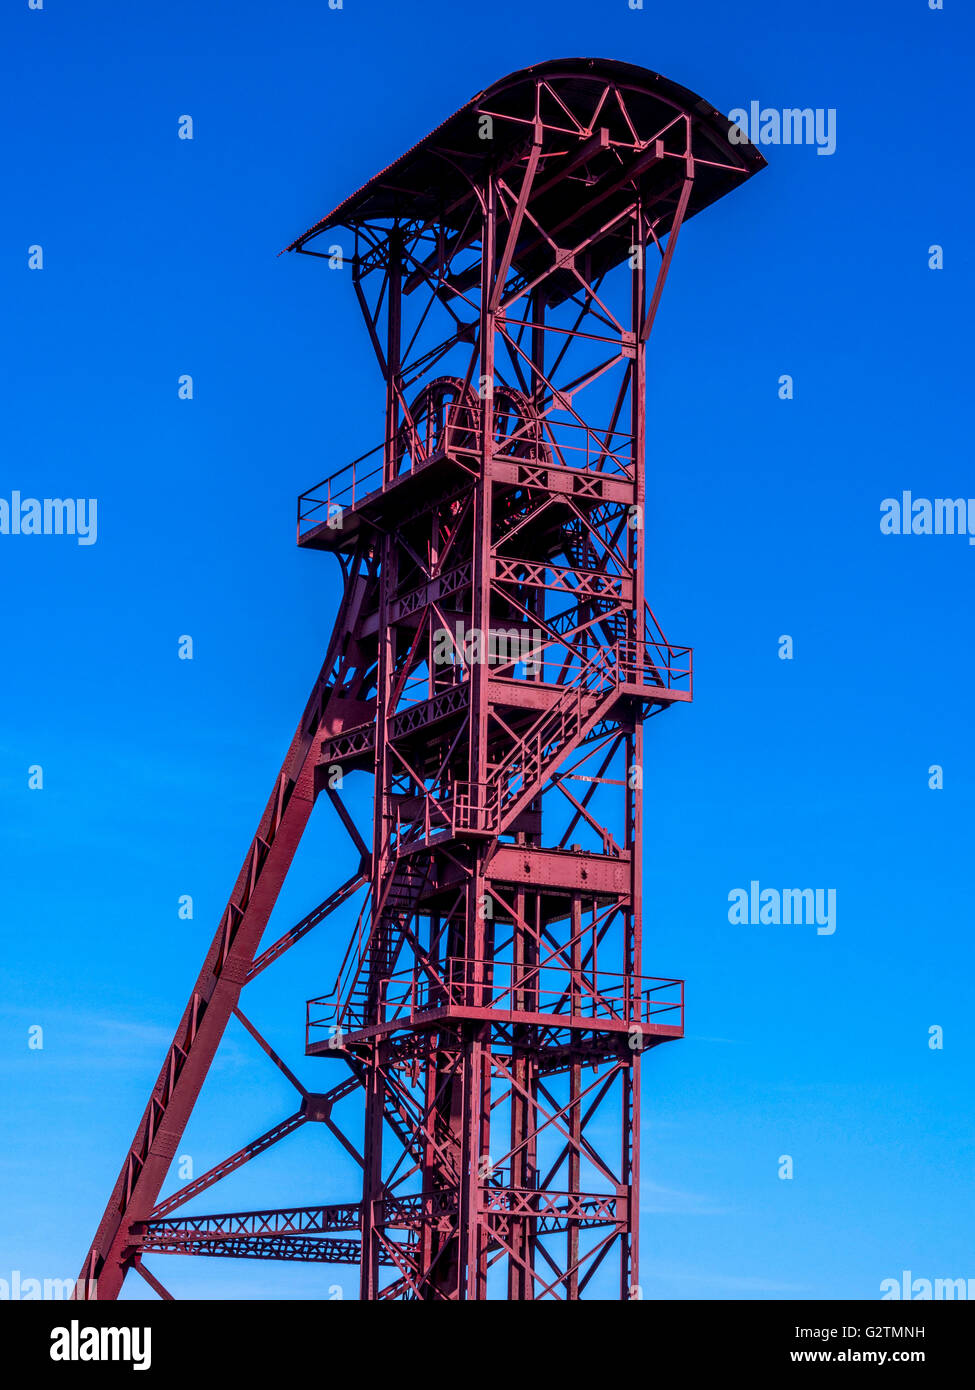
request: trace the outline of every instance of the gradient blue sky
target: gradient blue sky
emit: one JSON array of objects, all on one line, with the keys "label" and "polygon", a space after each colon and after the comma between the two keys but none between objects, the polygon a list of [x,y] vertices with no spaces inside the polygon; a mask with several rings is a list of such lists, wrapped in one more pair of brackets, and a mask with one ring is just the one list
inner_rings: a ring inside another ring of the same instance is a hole
[{"label": "gradient blue sky", "polygon": [[[348,0],[340,13],[318,0],[130,4],[16,0],[0,19],[5,167],[0,259],[4,313],[1,495],[98,497],[98,541],[0,536],[4,669],[0,692],[0,822],[4,847],[0,1029],[0,1276],[65,1277],[76,1273],[322,657],[335,606],[337,565],[293,546],[295,495],[377,441],[378,384],[348,279],[279,249],[485,85],[526,63],[573,53],[623,58],[665,73],[725,110],[742,105],[836,107],[837,152],[768,147],[768,170],[686,227],[655,331],[648,384],[649,596],[670,638],[696,647],[696,700],[650,725],[645,969],[688,979],[688,1036],[645,1062],[643,1283],[648,1297],[877,1297],[886,1276],[975,1277],[972,1203],[972,549],[960,538],[881,536],[883,497],[974,495],[970,416],[971,186],[969,86],[973,23],[957,0],[820,5],[563,3]],[[288,1086],[238,1029],[181,1147],[201,1171],[294,1109]],[[339,1077],[303,1055],[303,1000],[329,987],[349,924],[335,918],[244,996],[246,1009],[313,1089]],[[355,1174],[312,1126],[202,1199],[203,1211],[355,1197]],[[177,1295],[355,1296],[350,1271],[156,1258],[151,1265]],[[836,888],[838,930],[730,926],[727,893],[749,883]],[[347,874],[330,808],[321,806],[271,927],[286,928]],[[179,374],[194,375],[195,400],[177,400]],[[176,660],[181,633],[193,634],[195,661]],[[777,399],[779,374],[795,376],[795,400]],[[27,270],[27,247],[44,245],[44,271]],[[945,246],[945,270],[928,270],[930,244]],[[27,790],[30,764],[44,766],[44,791]],[[194,895],[195,920],[177,920],[182,893]],[[778,1180],[779,1155],[794,1156],[795,1180]],[[795,638],[795,660],[777,659],[781,633]],[[196,123],[192,144],[175,136],[184,112]],[[32,1024],[44,1026],[44,1051],[26,1048]],[[944,1051],[928,1049],[929,1026],[944,1027]],[[933,763],[944,765],[944,790],[927,788]]]}]

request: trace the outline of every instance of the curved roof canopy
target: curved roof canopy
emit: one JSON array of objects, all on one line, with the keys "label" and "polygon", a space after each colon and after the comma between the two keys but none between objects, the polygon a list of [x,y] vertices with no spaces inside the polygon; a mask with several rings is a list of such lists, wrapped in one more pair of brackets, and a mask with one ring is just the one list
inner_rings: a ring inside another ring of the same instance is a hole
[{"label": "curved roof canopy", "polygon": [[[677,198],[689,128],[696,175],[685,216],[692,216],[765,166],[765,159],[751,143],[728,138],[734,124],[698,95],[652,71],[612,59],[573,58],[549,61],[520,70],[488,87],[289,245],[287,251],[302,250],[310,240],[331,229],[399,218],[410,221],[432,219],[459,229],[470,215],[474,194],[488,167],[510,167],[530,150],[537,119],[544,125],[542,169],[532,195],[532,207],[550,230],[572,224],[577,241],[631,203],[637,182],[654,219],[657,236],[667,233]],[[604,248],[603,259],[613,265],[627,253],[626,236],[616,236]],[[492,139],[482,137],[483,116],[493,116]],[[660,138],[669,159],[652,159],[654,144]],[[519,266],[521,246],[513,260]],[[531,264],[519,267],[531,274]]]}]

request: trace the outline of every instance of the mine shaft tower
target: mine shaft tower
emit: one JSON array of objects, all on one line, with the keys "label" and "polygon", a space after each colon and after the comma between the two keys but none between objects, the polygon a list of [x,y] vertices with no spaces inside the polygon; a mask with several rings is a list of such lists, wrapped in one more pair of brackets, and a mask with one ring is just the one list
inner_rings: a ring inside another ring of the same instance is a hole
[{"label": "mine shaft tower", "polygon": [[[287,248],[325,261],[350,278],[378,366],[376,447],[299,498],[298,545],[337,557],[345,587],[327,655],[83,1268],[83,1296],[115,1299],[130,1268],[168,1297],[144,1258],[154,1252],[358,1265],[362,1299],[440,1300],[638,1297],[640,1062],[644,1051],[683,1034],[683,982],[644,974],[642,883],[644,728],[647,718],[691,697],[691,650],[668,642],[645,598],[645,350],[682,223],[764,166],[762,156],[704,100],[653,73],[619,62],[570,58],[529,68],[496,82]],[[230,1017],[239,1019],[299,1093],[296,1112],[213,1169],[160,1199],[167,1171]],[[326,1125],[361,1172],[361,1188],[328,1205],[187,1216],[176,1212],[227,1175],[309,1121]],[[306,1053],[326,1076],[320,1091],[309,1092],[240,1009],[242,989],[340,907],[356,924],[333,990],[307,1004]],[[341,817],[352,846],[351,873],[304,919],[262,949],[262,934],[317,797],[323,792]],[[372,826],[357,824],[343,798],[353,777],[375,779]],[[337,1118],[359,1101],[359,1129]]]}]

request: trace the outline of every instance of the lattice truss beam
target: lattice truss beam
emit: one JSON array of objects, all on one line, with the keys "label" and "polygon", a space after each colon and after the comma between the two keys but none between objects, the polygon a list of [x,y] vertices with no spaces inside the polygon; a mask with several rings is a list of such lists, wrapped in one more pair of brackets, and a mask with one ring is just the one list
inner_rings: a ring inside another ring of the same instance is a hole
[{"label": "lattice truss beam", "polygon": [[[683,221],[760,166],[761,158],[728,137],[727,121],[687,92],[633,68],[575,62],[529,70],[491,88],[289,249],[333,259],[339,242],[379,370],[376,412],[386,420],[380,444],[299,498],[299,544],[337,556],[344,588],[331,645],[84,1265],[98,1298],[115,1298],[130,1268],[168,1298],[144,1257],[174,1254],[356,1265],[363,1299],[427,1300],[630,1297],[638,1281],[640,1055],[683,1032],[683,983],[643,975],[641,881],[644,721],[691,696],[691,650],[669,643],[645,598],[645,353]],[[235,1016],[298,1094],[295,1112],[208,1172],[160,1199],[165,1176],[228,1022]],[[358,914],[332,990],[307,1003],[307,1055],[340,1066],[341,1080],[323,1091],[309,1091],[240,1008],[241,990],[339,910]],[[200,1216],[181,1208],[309,1122],[322,1123],[362,1175],[355,1201]],[[341,883],[295,926],[263,945],[264,930],[316,800],[324,792],[348,833],[354,857]],[[343,789],[351,776],[372,779],[374,812],[368,831],[349,811]]]}]

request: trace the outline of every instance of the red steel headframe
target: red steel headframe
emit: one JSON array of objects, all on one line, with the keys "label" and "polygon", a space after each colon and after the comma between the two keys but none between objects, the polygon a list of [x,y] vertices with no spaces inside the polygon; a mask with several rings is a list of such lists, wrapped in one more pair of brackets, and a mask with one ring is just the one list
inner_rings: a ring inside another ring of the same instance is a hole
[{"label": "red steel headframe", "polygon": [[[298,544],[339,558],[345,589],[327,655],[87,1257],[76,1296],[112,1300],[134,1267],[161,1297],[171,1297],[143,1261],[152,1252],[357,1265],[362,1299],[440,1300],[638,1297],[640,1055],[683,1032],[683,982],[643,974],[641,864],[645,719],[691,697],[691,650],[669,644],[645,598],[645,350],[682,223],[765,165],[708,103],[656,74],[618,62],[571,58],[522,70],[485,91],[287,248],[349,270],[384,386],[382,442],[298,500]],[[299,1093],[295,1112],[208,1172],[159,1199],[168,1169],[231,1015],[239,1020]],[[307,1003],[306,1055],[339,1064],[340,1080],[310,1093],[240,1009],[241,990],[333,912],[358,900],[358,921],[332,991]],[[187,1202],[307,1122],[324,1123],[362,1173],[361,1194],[344,1204],[174,1216]],[[316,799],[326,793],[356,851],[349,877],[300,922],[262,949],[262,936]],[[373,826],[362,831],[342,799],[346,778],[374,778]],[[365,1110],[361,1151],[332,1111],[358,1096]]]}]

